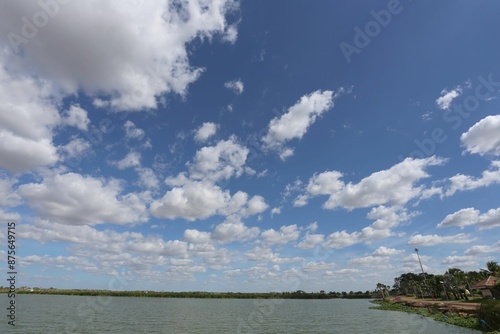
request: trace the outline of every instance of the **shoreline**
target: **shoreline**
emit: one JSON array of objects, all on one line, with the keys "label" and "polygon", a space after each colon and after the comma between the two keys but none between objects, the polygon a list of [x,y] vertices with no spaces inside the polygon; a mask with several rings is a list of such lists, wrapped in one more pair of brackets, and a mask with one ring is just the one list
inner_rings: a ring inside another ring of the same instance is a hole
[{"label": "shoreline", "polygon": [[[341,299],[359,299],[372,300],[375,298],[370,294],[362,294],[346,295],[327,293],[314,292],[308,293],[303,291],[289,292],[218,292],[196,291],[177,292],[171,291],[142,291],[134,290],[128,291],[100,290],[74,289],[38,289],[33,291],[25,290],[18,290],[15,294],[24,295],[52,295],[91,296],[131,297],[142,298],[199,298],[222,299],[305,299],[318,300]],[[0,291],[0,295],[8,292],[6,291]]]},{"label": "shoreline", "polygon": [[[457,301],[423,300],[407,297],[397,296],[399,297],[391,297],[385,300],[377,299],[371,302],[378,305],[371,308],[376,309],[390,311],[397,311],[416,314],[434,319],[435,321],[444,322],[448,324],[480,331],[488,331],[480,323],[479,318],[477,314],[481,305],[480,303],[468,303]],[[500,331],[489,331],[490,334],[500,334]]]}]

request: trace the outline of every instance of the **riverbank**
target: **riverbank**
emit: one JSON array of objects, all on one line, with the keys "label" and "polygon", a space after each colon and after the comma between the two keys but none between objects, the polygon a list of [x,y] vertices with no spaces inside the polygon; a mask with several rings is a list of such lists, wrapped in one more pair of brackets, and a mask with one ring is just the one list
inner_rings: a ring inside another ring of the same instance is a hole
[{"label": "riverbank", "polygon": [[[292,292],[276,292],[260,293],[238,292],[216,292],[194,291],[181,292],[161,291],[126,291],[104,290],[70,289],[44,289],[38,288],[33,290],[23,289],[19,289],[16,294],[47,295],[60,295],[83,296],[101,296],[124,297],[137,297],[160,298],[197,298],[220,299],[374,299],[370,293],[352,294],[346,294],[331,292],[307,292],[300,290]],[[9,292],[5,289],[0,291],[0,294]]]},{"label": "riverbank", "polygon": [[[480,321],[478,315],[481,305],[480,303],[469,303],[453,301],[424,300],[407,297],[398,296],[389,298],[384,300],[376,300],[372,302],[380,305],[372,308],[381,310],[396,311],[418,314],[422,316],[429,317],[435,320],[458,326],[472,329],[486,331],[493,329],[486,323]],[[500,331],[490,332],[492,334],[496,333],[500,334]]]}]

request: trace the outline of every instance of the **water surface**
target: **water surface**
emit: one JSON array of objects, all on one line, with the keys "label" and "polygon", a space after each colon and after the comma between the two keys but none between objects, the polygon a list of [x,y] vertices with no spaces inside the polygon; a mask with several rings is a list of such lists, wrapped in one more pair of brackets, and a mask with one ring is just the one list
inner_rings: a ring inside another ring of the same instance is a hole
[{"label": "water surface", "polygon": [[113,333],[121,334],[132,333],[218,333],[361,333],[385,333],[389,334],[414,333],[438,333],[477,334],[481,332],[449,325],[413,314],[369,309],[373,305],[366,300],[302,300],[208,299],[139,298],[125,297],[100,297],[37,295],[19,295],[17,299],[17,326],[13,331],[4,319],[0,325],[0,332],[4,333],[3,328],[7,328],[8,333]]}]

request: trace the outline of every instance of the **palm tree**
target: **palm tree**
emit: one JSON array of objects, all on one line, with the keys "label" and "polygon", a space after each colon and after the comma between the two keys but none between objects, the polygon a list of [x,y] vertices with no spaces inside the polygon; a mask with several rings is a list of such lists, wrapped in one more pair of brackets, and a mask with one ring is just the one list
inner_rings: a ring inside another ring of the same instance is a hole
[{"label": "palm tree", "polygon": [[380,291],[382,294],[382,298],[385,299],[386,297],[384,293],[384,289],[385,290],[387,289],[386,285],[381,283],[377,283],[376,288],[376,290]]},{"label": "palm tree", "polygon": [[490,275],[492,276],[499,277],[500,275],[500,266],[497,262],[493,261],[490,261],[486,263],[487,269]]}]

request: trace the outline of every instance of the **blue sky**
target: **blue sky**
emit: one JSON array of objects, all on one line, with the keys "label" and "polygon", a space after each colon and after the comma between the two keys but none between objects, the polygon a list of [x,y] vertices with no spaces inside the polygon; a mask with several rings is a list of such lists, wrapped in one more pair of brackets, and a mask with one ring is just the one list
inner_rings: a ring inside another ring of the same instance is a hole
[{"label": "blue sky", "polygon": [[[0,32],[0,215],[3,221],[17,220],[19,285],[68,288],[235,291],[359,291],[372,290],[378,282],[389,284],[402,273],[420,271],[414,248],[418,246],[425,271],[438,274],[454,266],[466,270],[482,269],[487,261],[499,261],[500,191],[500,77],[497,2],[447,1],[366,1],[353,3],[314,1],[155,1],[138,5],[131,1],[44,1],[36,2],[1,1]],[[6,255],[6,226],[0,232],[0,252]]]}]

